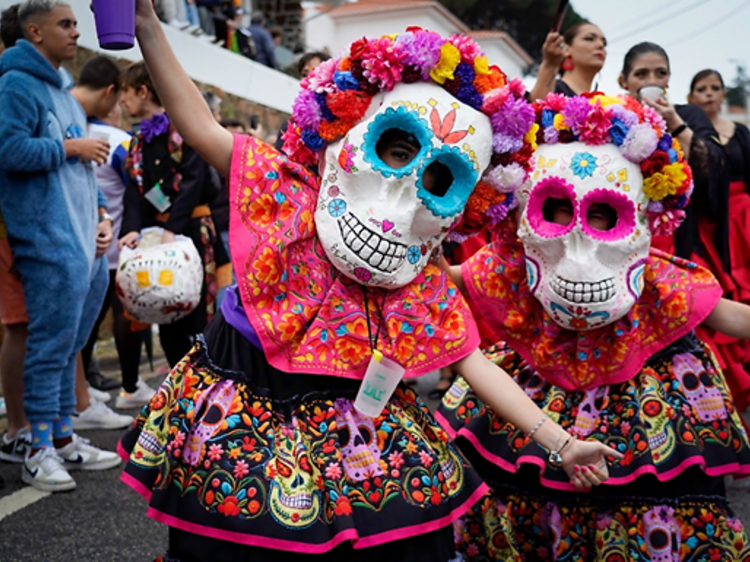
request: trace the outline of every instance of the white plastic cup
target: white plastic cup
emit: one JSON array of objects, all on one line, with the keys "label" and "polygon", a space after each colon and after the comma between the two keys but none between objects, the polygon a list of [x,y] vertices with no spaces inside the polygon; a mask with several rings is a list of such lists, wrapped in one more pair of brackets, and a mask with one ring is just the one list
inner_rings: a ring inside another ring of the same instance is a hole
[{"label": "white plastic cup", "polygon": [[663,87],[656,85],[648,85],[640,88],[638,92],[641,99],[647,99],[650,101],[654,102],[660,99],[666,100],[666,91]]},{"label": "white plastic cup", "polygon": [[373,418],[378,417],[388,402],[405,373],[405,369],[397,363],[383,356],[377,349],[373,355],[353,406],[362,414]]}]

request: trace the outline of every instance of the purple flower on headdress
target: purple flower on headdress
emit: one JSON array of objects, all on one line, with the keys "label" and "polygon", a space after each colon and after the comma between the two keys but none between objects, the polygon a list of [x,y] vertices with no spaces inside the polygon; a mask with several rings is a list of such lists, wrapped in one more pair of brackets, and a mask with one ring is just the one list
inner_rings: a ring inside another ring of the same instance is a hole
[{"label": "purple flower on headdress", "polygon": [[575,135],[579,135],[584,126],[585,121],[591,109],[588,99],[580,97],[575,97],[569,99],[565,107],[562,111],[565,121]]},{"label": "purple flower on headdress", "polygon": [[499,109],[491,118],[494,133],[514,137],[520,137],[520,139],[527,133],[534,121],[535,115],[533,108],[524,99],[508,96],[504,103]]},{"label": "purple flower on headdress", "polygon": [[322,149],[326,144],[325,140],[321,138],[316,130],[304,129],[301,135],[302,139],[305,144],[310,150],[317,151]]},{"label": "purple flower on headdress", "polygon": [[559,140],[559,131],[553,126],[544,128],[544,142],[548,144],[556,144]]},{"label": "purple flower on headdress", "polygon": [[353,76],[351,72],[347,71],[336,71],[333,77],[335,83],[341,91],[352,90],[359,90],[359,81]]},{"label": "purple flower on headdress", "polygon": [[516,138],[508,136],[502,133],[497,133],[493,135],[493,151],[497,153],[511,153],[519,151],[523,146],[523,138]]},{"label": "purple flower on headdress", "polygon": [[493,224],[495,224],[503,220],[507,217],[509,210],[508,205],[507,207],[505,201],[494,205],[488,208],[486,212],[487,216],[489,217]]},{"label": "purple flower on headdress", "polygon": [[635,125],[639,122],[638,116],[632,111],[619,104],[613,104],[609,107],[612,112],[613,117],[615,117],[621,121],[628,129]]},{"label": "purple flower on headdress", "polygon": [[462,102],[479,111],[481,110],[483,99],[482,95],[478,93],[475,87],[471,83],[460,86],[455,96]]},{"label": "purple flower on headdress", "polygon": [[460,62],[457,66],[454,72],[454,78],[458,80],[463,84],[469,85],[473,83],[476,74],[472,66],[465,62]]},{"label": "purple flower on headdress", "polygon": [[422,80],[426,81],[430,79],[430,70],[437,65],[440,58],[441,47],[445,41],[441,36],[436,33],[427,31],[418,31],[414,33],[406,33],[398,36],[397,43],[402,44],[402,50],[405,54],[403,62],[405,65],[414,67],[420,71]]},{"label": "purple flower on headdress", "polygon": [[449,242],[455,242],[459,244],[465,242],[468,238],[468,236],[461,234],[454,230],[453,230],[448,233],[447,238]]},{"label": "purple flower on headdress", "polygon": [[665,211],[664,204],[660,201],[653,201],[653,200],[648,203],[647,210],[648,212],[657,214]]},{"label": "purple flower on headdress", "polygon": [[665,133],[660,139],[658,143],[658,149],[662,151],[667,152],[671,149],[672,145],[672,138],[670,134]]},{"label": "purple flower on headdress", "polygon": [[303,128],[318,129],[320,122],[320,115],[319,106],[316,99],[316,94],[309,90],[302,90],[298,95],[294,102],[292,111],[297,124]]}]

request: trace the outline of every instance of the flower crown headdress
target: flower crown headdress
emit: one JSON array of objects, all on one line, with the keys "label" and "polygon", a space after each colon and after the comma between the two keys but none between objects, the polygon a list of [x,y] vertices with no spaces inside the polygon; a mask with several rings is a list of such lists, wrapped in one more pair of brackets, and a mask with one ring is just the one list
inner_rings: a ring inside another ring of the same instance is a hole
[{"label": "flower crown headdress", "polygon": [[491,66],[475,41],[463,35],[454,34],[446,39],[436,33],[411,26],[404,34],[357,40],[341,56],[321,63],[301,83],[302,90],[294,102],[292,115],[284,139],[284,151],[293,161],[315,167],[327,145],[340,139],[363,118],[373,97],[380,92],[389,91],[398,83],[432,82],[440,85],[460,101],[489,117],[493,133],[493,152],[490,166],[468,200],[463,216],[454,226],[449,236],[452,240],[461,241],[469,235],[504,219],[517,203],[515,192],[526,180],[530,171],[538,125],[534,124],[535,112],[524,98],[525,88],[518,78],[508,82],[506,75],[496,66]]},{"label": "flower crown headdress", "polygon": [[579,141],[590,145],[615,144],[626,159],[640,166],[643,176],[643,191],[648,200],[646,211],[652,234],[672,234],[685,217],[685,209],[693,190],[692,174],[677,140],[667,133],[665,120],[652,109],[627,96],[617,98],[595,93],[569,98],[559,94],[549,94],[545,99],[534,104],[537,126],[537,142],[546,144],[567,143]]}]

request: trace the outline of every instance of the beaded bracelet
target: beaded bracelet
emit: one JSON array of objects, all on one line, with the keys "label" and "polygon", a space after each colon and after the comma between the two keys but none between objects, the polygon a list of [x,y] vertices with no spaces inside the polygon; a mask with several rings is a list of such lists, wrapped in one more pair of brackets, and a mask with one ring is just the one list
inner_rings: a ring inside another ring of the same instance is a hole
[{"label": "beaded bracelet", "polygon": [[528,438],[531,439],[541,426],[548,418],[546,414],[542,416],[542,417],[533,428],[527,435]]}]

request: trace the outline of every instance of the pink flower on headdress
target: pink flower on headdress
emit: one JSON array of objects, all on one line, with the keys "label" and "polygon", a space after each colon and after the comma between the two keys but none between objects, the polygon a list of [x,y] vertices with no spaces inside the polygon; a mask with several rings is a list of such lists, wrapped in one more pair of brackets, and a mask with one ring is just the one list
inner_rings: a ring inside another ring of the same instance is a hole
[{"label": "pink flower on headdress", "polygon": [[653,235],[670,235],[674,233],[677,228],[685,218],[685,211],[681,210],[669,210],[659,214],[649,213],[651,231]]},{"label": "pink flower on headdress", "polygon": [[291,120],[283,136],[284,143],[283,148],[284,153],[288,155],[291,160],[303,165],[315,165],[317,162],[317,155],[306,146],[301,137],[299,128],[295,126]]},{"label": "pink flower on headdress", "polygon": [[566,96],[559,94],[551,93],[546,96],[544,103],[544,108],[549,109],[553,111],[558,113],[562,111],[566,104],[567,100]]},{"label": "pink flower on headdress", "polygon": [[397,43],[399,43],[404,54],[403,65],[411,66],[419,70],[422,80],[426,81],[430,79],[430,70],[437,65],[440,58],[440,51],[441,47],[444,42],[443,38],[437,33],[424,30],[420,30],[413,33],[407,33],[400,35],[397,39]]},{"label": "pink flower on headdress", "polygon": [[568,100],[562,112],[563,117],[573,133],[579,135],[584,126],[585,121],[588,114],[591,109],[591,105],[587,99],[582,97],[575,97]]},{"label": "pink flower on headdress", "polygon": [[389,38],[380,38],[369,42],[362,55],[363,74],[371,84],[377,85],[380,89],[390,91],[401,78],[403,67],[403,61],[406,56],[399,43],[395,43]]},{"label": "pink flower on headdress", "polygon": [[657,129],[661,133],[659,136],[666,131],[666,123],[664,119],[652,108],[648,106],[644,105],[643,108],[643,113],[644,121],[648,123]]},{"label": "pink flower on headdress", "polygon": [[526,88],[520,78],[516,78],[511,80],[507,87],[511,93],[515,94],[517,97],[524,98],[526,92]]},{"label": "pink flower on headdress", "polygon": [[621,154],[630,161],[639,164],[653,153],[656,149],[658,145],[658,139],[656,131],[649,124],[641,123],[630,128],[620,148]]},{"label": "pink flower on headdress", "polygon": [[514,97],[508,96],[503,105],[496,113],[491,116],[491,121],[493,128],[493,132],[516,138],[522,138],[529,130],[535,119],[535,114],[533,108],[522,98],[518,99]]},{"label": "pink flower on headdress", "polygon": [[490,116],[497,112],[503,105],[510,94],[508,87],[496,90],[494,90],[485,96],[482,106],[482,113]]},{"label": "pink flower on headdress", "polygon": [[453,34],[447,40],[457,48],[461,55],[461,60],[470,64],[473,64],[476,57],[484,55],[483,54],[477,43],[471,38],[461,34]]},{"label": "pink flower on headdress", "polygon": [[333,77],[339,65],[340,59],[336,58],[332,58],[319,64],[301,83],[302,88],[311,90],[316,93],[335,92],[337,88],[334,82]]},{"label": "pink flower on headdress", "polygon": [[591,109],[585,119],[580,133],[580,137],[582,141],[589,145],[600,145],[609,142],[609,129],[611,125],[610,116],[610,112],[604,108],[597,102]]}]

